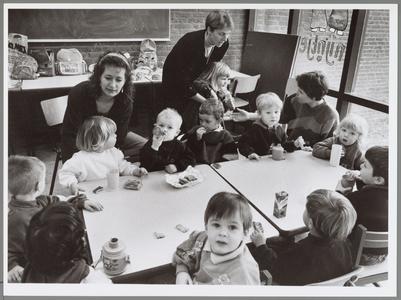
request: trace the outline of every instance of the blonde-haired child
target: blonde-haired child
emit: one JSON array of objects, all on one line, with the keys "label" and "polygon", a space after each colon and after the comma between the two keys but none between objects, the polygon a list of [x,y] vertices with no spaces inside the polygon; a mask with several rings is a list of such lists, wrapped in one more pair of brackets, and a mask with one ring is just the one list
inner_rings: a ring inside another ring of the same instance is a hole
[{"label": "blonde-haired child", "polygon": [[342,145],[342,156],[340,160],[340,165],[350,170],[360,170],[360,166],[363,162],[363,154],[361,148],[361,146],[368,133],[369,127],[366,119],[356,114],[348,114],[340,123],[340,124],[334,133],[334,137],[331,137],[319,142],[314,145],[312,154],[316,157],[329,159],[331,155],[332,144],[337,144]]},{"label": "blonde-haired child", "polygon": [[307,237],[291,245],[287,248],[280,251],[274,251],[267,245],[263,233],[255,230],[250,236],[252,241],[256,248],[252,253],[259,265],[260,269],[266,269],[272,274],[273,280],[282,285],[303,285],[328,280],[345,274],[351,271],[353,266],[351,250],[346,239],[353,229],[357,217],[356,212],[349,200],[339,193],[330,190],[318,189],[307,196],[306,208],[303,215],[303,221],[310,231]]},{"label": "blonde-haired child", "polygon": [[[233,111],[235,107],[233,99],[227,88],[228,83],[229,85],[230,69],[224,62],[213,62],[208,65],[198,78],[194,81],[193,86],[198,93],[206,99],[211,98],[217,99],[223,103],[225,112],[229,111]],[[198,124],[199,117],[198,116],[200,104],[206,100],[201,99],[197,100],[191,99],[186,109],[183,114],[185,128],[186,132]]]},{"label": "blonde-haired child", "polygon": [[74,154],[73,157],[66,161],[62,168],[58,171],[60,184],[69,189],[72,194],[76,194],[79,190],[84,191],[78,187],[78,183],[87,180],[94,180],[106,178],[109,171],[115,169],[119,170],[119,175],[131,175],[140,176],[148,174],[147,170],[129,162],[125,160],[122,151],[114,147],[116,142],[116,131],[117,127],[114,121],[108,118],[100,116],[92,116],[84,121],[77,134],[76,145],[80,151]]},{"label": "blonde-haired child", "polygon": [[281,111],[283,104],[280,98],[275,93],[269,92],[258,96],[256,100],[257,113],[259,117],[245,133],[241,137],[238,142],[238,147],[241,154],[251,160],[259,160],[259,156],[268,155],[270,150],[274,145],[281,144],[287,152],[293,152],[296,148],[304,146],[302,137],[298,137],[295,141],[288,141],[285,131],[279,123]]}]

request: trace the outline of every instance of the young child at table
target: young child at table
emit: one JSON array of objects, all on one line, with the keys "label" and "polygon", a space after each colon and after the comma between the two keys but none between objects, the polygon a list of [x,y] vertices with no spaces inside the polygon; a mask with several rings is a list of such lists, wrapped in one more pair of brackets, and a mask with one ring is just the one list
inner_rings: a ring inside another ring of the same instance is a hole
[{"label": "young child at table", "polygon": [[199,110],[199,119],[200,125],[195,126],[184,135],[181,140],[184,141],[187,139],[186,145],[195,153],[197,164],[209,164],[226,160],[231,160],[235,157],[238,158],[236,145],[230,133],[221,126],[221,122],[223,121],[224,109],[222,102],[213,98],[209,98],[200,105]]},{"label": "young child at table", "polygon": [[28,262],[22,276],[22,283],[113,283],[100,271],[96,271],[92,268],[88,266],[83,258],[87,248],[87,244],[85,238],[85,227],[83,222],[80,217],[79,212],[76,206],[67,202],[60,202],[51,204],[35,215],[32,218],[27,231],[25,242],[25,254]]},{"label": "young child at table", "polygon": [[120,175],[130,175],[141,176],[147,174],[147,170],[125,160],[122,151],[114,147],[116,142],[116,131],[117,127],[114,121],[108,118],[100,116],[91,116],[84,121],[77,134],[76,145],[80,151],[74,154],[73,157],[66,161],[59,171],[59,181],[62,186],[69,188],[71,193],[75,194],[82,189],[78,187],[78,183],[83,181],[90,180],[105,179],[108,172],[114,169],[118,170]]},{"label": "young child at table", "polygon": [[287,140],[287,136],[284,129],[282,127],[278,122],[280,118],[281,111],[283,104],[280,98],[275,93],[269,92],[258,96],[256,100],[257,113],[260,118],[256,120],[248,130],[241,137],[238,142],[238,147],[241,154],[251,160],[259,160],[259,156],[268,155],[271,148],[272,147],[278,144],[282,145],[286,151],[291,152],[298,148],[303,146],[303,140],[301,136],[294,141]]},{"label": "young child at table", "polygon": [[245,243],[245,239],[252,224],[252,213],[246,199],[240,195],[226,192],[220,192],[212,196],[207,206],[204,217],[205,227],[205,231],[195,231],[191,233],[189,239],[178,246],[176,251],[173,256],[173,264],[176,268],[176,284],[183,284],[242,285],[260,285],[260,280],[259,269],[257,264],[250,253]]},{"label": "young child at table", "polygon": [[[45,207],[52,203],[60,201],[59,197],[55,196],[51,196],[41,195],[45,188],[46,165],[36,157],[24,156],[11,156],[8,160],[8,188],[11,198],[8,204],[9,209],[8,216],[8,282],[15,282],[20,281],[26,262],[24,255],[23,245],[27,229],[31,218]],[[88,200],[84,194],[68,199],[70,203],[76,203],[79,208],[84,208],[91,211],[104,209],[101,204]]]},{"label": "young child at table", "polygon": [[316,157],[330,159],[332,146],[336,144],[342,145],[342,150],[341,154],[340,165],[350,170],[359,170],[360,166],[363,162],[363,155],[361,150],[361,146],[368,133],[368,122],[362,117],[355,114],[348,114],[340,123],[339,127],[334,132],[334,137],[330,137],[314,145],[312,154]]},{"label": "young child at table", "polygon": [[[363,183],[361,188],[357,191],[351,192],[352,188],[344,188],[340,180],[337,185],[336,190],[344,194],[350,201],[354,207],[357,213],[357,218],[356,225],[361,224],[366,227],[368,231],[388,232],[388,146],[373,146],[366,151],[365,156],[364,163],[362,163],[359,175],[356,175],[357,171],[351,173],[357,181],[361,180]],[[371,265],[383,261],[387,256],[388,252],[388,248],[372,249],[364,248],[362,254],[360,265]],[[355,227],[350,237],[351,241],[356,227]]]},{"label": "young child at table", "polygon": [[[227,88],[229,81],[230,73],[230,69],[224,62],[213,62],[207,66],[205,70],[201,74],[193,83],[193,87],[197,92],[206,99],[213,98],[222,102],[224,106],[224,112],[233,111],[235,107],[233,98]],[[190,99],[187,107],[183,114],[184,123],[187,131],[199,124],[199,120],[198,116],[199,112],[199,108],[202,102],[192,99]]]},{"label": "young child at table", "polygon": [[141,167],[143,167],[150,171],[164,170],[168,173],[174,173],[178,171],[183,171],[190,165],[195,167],[196,161],[194,153],[187,147],[185,143],[176,138],[180,132],[180,127],[182,123],[182,116],[175,110],[170,108],[166,108],[158,114],[155,126],[159,129],[159,133],[154,133],[152,138],[146,143],[140,151],[140,159]]},{"label": "young child at table", "polygon": [[328,280],[345,274],[351,271],[353,266],[351,251],[346,240],[354,225],[356,220],[356,212],[349,200],[339,193],[333,191],[320,189],[322,190],[316,190],[307,196],[306,208],[303,215],[303,221],[310,231],[307,237],[289,246],[288,248],[281,251],[273,251],[265,242],[265,238],[262,232],[255,230],[250,236],[252,241],[257,248],[252,253],[258,263],[261,270],[267,269],[273,277],[273,281],[281,285],[303,285]]}]

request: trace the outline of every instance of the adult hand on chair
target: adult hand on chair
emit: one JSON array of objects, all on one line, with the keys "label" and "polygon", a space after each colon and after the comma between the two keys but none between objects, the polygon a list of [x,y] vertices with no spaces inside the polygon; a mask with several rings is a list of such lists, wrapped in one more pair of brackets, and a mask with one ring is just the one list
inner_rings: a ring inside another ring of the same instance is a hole
[{"label": "adult hand on chair", "polygon": [[233,112],[232,117],[232,119],[236,122],[242,122],[246,121],[250,119],[249,114],[247,111],[239,108],[237,108],[237,111]]}]

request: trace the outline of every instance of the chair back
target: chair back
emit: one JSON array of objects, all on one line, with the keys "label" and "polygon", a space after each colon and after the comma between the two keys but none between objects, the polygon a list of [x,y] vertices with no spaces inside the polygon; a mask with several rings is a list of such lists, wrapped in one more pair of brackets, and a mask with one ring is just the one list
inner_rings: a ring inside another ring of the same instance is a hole
[{"label": "chair back", "polygon": [[67,107],[68,98],[67,94],[66,96],[63,96],[46,100],[41,101],[41,105],[42,109],[47,125],[51,127],[57,125],[62,124],[65,112]]},{"label": "chair back", "polygon": [[285,91],[285,98],[297,92],[298,88],[297,82],[295,78],[290,78],[292,77],[288,78]]},{"label": "chair back", "polygon": [[241,94],[250,93],[254,91],[261,75],[259,75],[261,74],[249,77],[235,77],[234,80],[234,84],[233,97],[237,94]]},{"label": "chair back", "polygon": [[366,234],[363,246],[365,248],[387,248],[388,246],[388,232],[379,232],[367,231]]},{"label": "chair back", "polygon": [[306,286],[355,286],[355,282],[356,282],[358,278],[357,275],[363,271],[364,267],[363,266],[359,266],[355,268],[354,267],[352,271],[344,275],[328,280],[321,282],[309,284]]}]

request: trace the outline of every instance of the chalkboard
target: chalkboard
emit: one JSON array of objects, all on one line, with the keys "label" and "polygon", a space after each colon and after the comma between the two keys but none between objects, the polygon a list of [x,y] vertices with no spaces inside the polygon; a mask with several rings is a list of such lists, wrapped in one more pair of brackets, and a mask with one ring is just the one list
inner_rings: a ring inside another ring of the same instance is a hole
[{"label": "chalkboard", "polygon": [[142,40],[148,38],[155,40],[169,40],[170,36],[170,11],[167,9],[8,9],[9,19],[9,33],[18,33],[28,36],[29,41],[46,42],[55,41],[60,42],[60,40],[65,41],[79,42],[96,41],[129,41]]},{"label": "chalkboard", "polygon": [[262,93],[269,92],[275,92],[283,101],[287,80],[290,76],[291,77],[298,47],[300,37],[296,35],[279,34],[263,32],[248,31],[241,66],[241,72],[250,75],[254,75],[261,74],[255,93],[256,96]]}]

